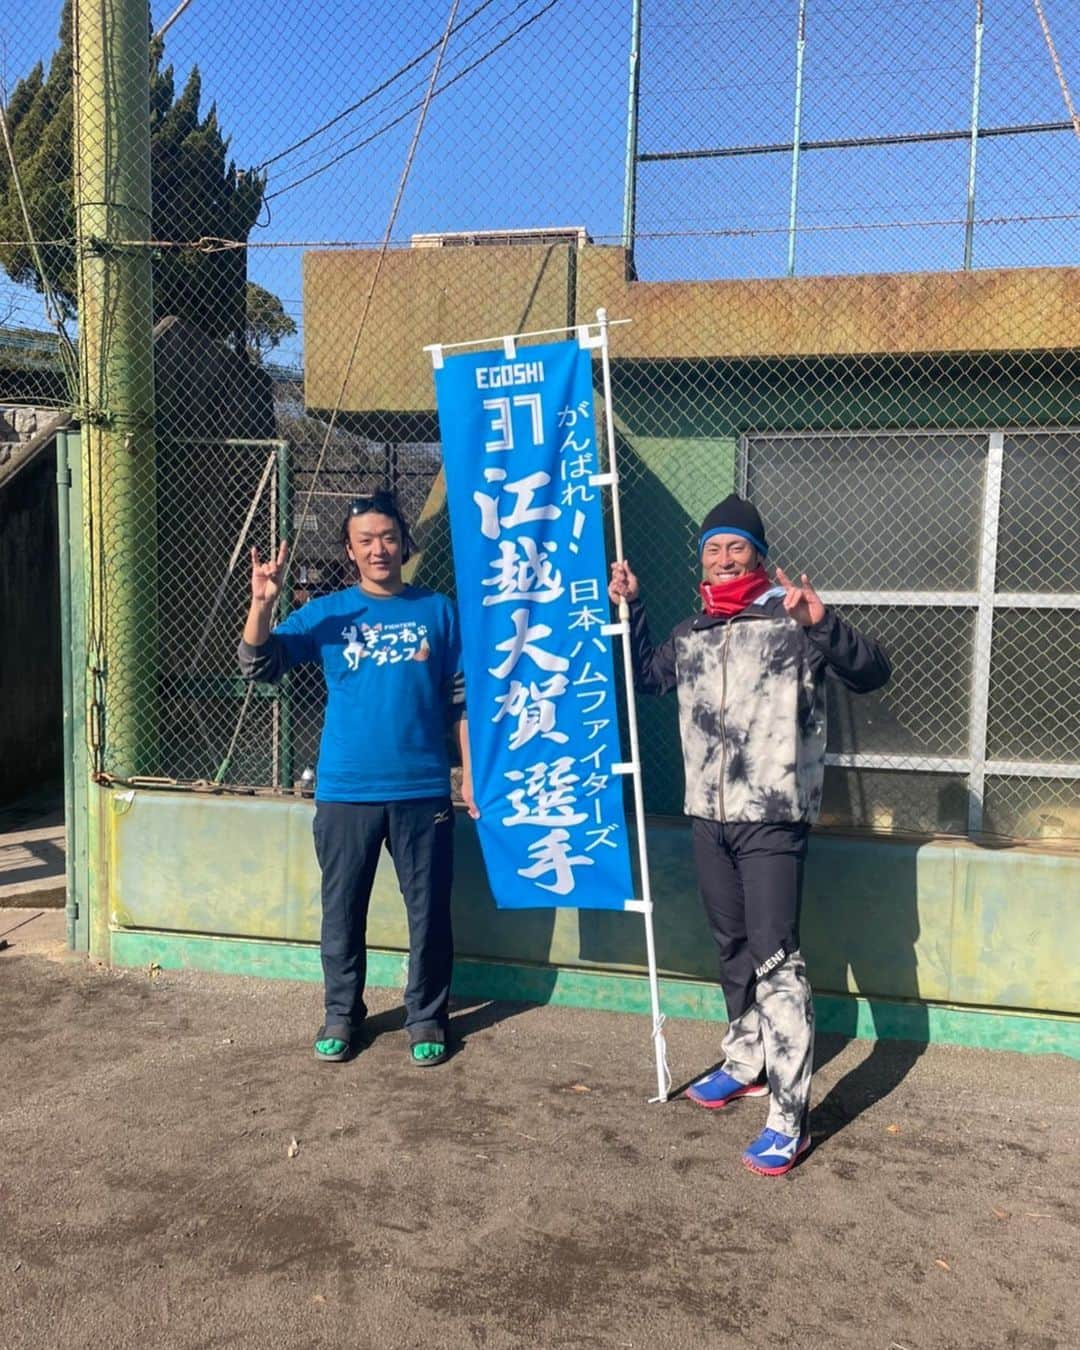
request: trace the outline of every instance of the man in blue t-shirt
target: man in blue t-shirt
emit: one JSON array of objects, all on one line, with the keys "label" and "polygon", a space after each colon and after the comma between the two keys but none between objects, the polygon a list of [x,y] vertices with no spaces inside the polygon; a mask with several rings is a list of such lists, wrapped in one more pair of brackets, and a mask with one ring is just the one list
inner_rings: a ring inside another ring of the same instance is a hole
[{"label": "man in blue t-shirt", "polygon": [[342,527],[342,546],[357,572],[357,585],[309,601],[271,630],[273,612],[284,581],[287,544],[266,564],[252,548],[252,600],[239,649],[240,668],[248,679],[273,682],[303,661],[321,664],[328,694],[316,776],[315,848],[322,875],[321,953],[325,988],[325,1020],[315,1039],[315,1055],[322,1060],[344,1061],[360,1035],[365,1016],[366,920],[378,858],[385,843],[392,856],[406,905],[410,938],[409,970],[404,998],[412,1062],[425,1068],[445,1060],[448,1003],[453,956],[450,908],[454,817],[450,796],[447,730],[455,727],[463,766],[462,797],[474,816],[456,607],[446,596],[402,581],[411,543],[407,525],[392,494],[379,492],[353,500]]}]

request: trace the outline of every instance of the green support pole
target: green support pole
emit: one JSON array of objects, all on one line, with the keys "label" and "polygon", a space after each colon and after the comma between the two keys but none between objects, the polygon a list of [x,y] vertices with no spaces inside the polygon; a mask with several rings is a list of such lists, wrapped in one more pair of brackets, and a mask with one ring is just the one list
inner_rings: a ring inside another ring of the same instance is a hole
[{"label": "green support pole", "polygon": [[79,431],[70,430],[66,433],[68,466],[70,471],[68,559],[71,646],[72,756],[68,770],[71,774],[74,828],[69,832],[69,841],[73,842],[73,871],[69,873],[76,909],[74,947],[80,951],[88,949],[91,915],[91,890],[89,884],[89,850],[91,790],[89,744],[88,734],[87,641],[87,617],[89,610],[89,577],[84,563],[88,522],[84,510],[86,468]]},{"label": "green support pole", "polygon": [[75,214],[78,258],[80,401],[90,484],[93,663],[99,692],[104,688],[105,720],[97,726],[96,768],[121,778],[154,771],[154,655],[156,651],[156,539],[151,256],[144,242],[151,238],[149,102],[149,17],[145,0],[76,0],[74,11]]}]

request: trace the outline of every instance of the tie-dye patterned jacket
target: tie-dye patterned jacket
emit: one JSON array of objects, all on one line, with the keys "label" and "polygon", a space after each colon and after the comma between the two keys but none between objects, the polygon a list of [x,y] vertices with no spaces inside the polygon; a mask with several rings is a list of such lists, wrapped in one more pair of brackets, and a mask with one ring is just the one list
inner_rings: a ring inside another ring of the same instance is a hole
[{"label": "tie-dye patterned jacket", "polygon": [[772,590],[732,618],[699,614],[680,623],[661,646],[653,647],[642,602],[631,603],[631,637],[636,687],[643,693],[662,694],[677,688],[685,775],[685,813],[691,816],[720,821],[813,822],[820,811],[826,739],[825,675],[829,673],[854,692],[868,692],[884,686],[892,673],[888,658],[876,641],[864,636],[830,610],[816,626],[803,629],[783,610],[783,590]]}]

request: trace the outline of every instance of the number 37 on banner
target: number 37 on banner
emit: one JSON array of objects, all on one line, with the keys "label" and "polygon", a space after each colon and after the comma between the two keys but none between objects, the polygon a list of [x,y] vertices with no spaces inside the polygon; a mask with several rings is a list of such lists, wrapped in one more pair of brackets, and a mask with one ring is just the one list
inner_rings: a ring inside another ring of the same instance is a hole
[{"label": "number 37 on banner", "polygon": [[490,431],[496,434],[498,439],[485,441],[485,451],[490,452],[509,451],[515,449],[513,409],[528,409],[532,446],[543,445],[543,423],[541,397],[539,393],[485,399],[481,404],[490,415]]}]

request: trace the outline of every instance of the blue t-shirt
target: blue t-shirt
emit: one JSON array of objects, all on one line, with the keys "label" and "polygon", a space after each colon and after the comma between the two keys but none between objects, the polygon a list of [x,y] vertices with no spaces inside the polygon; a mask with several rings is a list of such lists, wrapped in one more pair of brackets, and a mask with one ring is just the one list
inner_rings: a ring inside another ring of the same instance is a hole
[{"label": "blue t-shirt", "polygon": [[456,608],[446,596],[411,584],[393,597],[370,596],[357,586],[314,599],[291,614],[272,631],[280,643],[287,668],[309,661],[322,664],[328,695],[317,769],[316,800],[357,802],[404,800],[450,794],[446,739],[453,686],[461,668],[461,649]]}]

